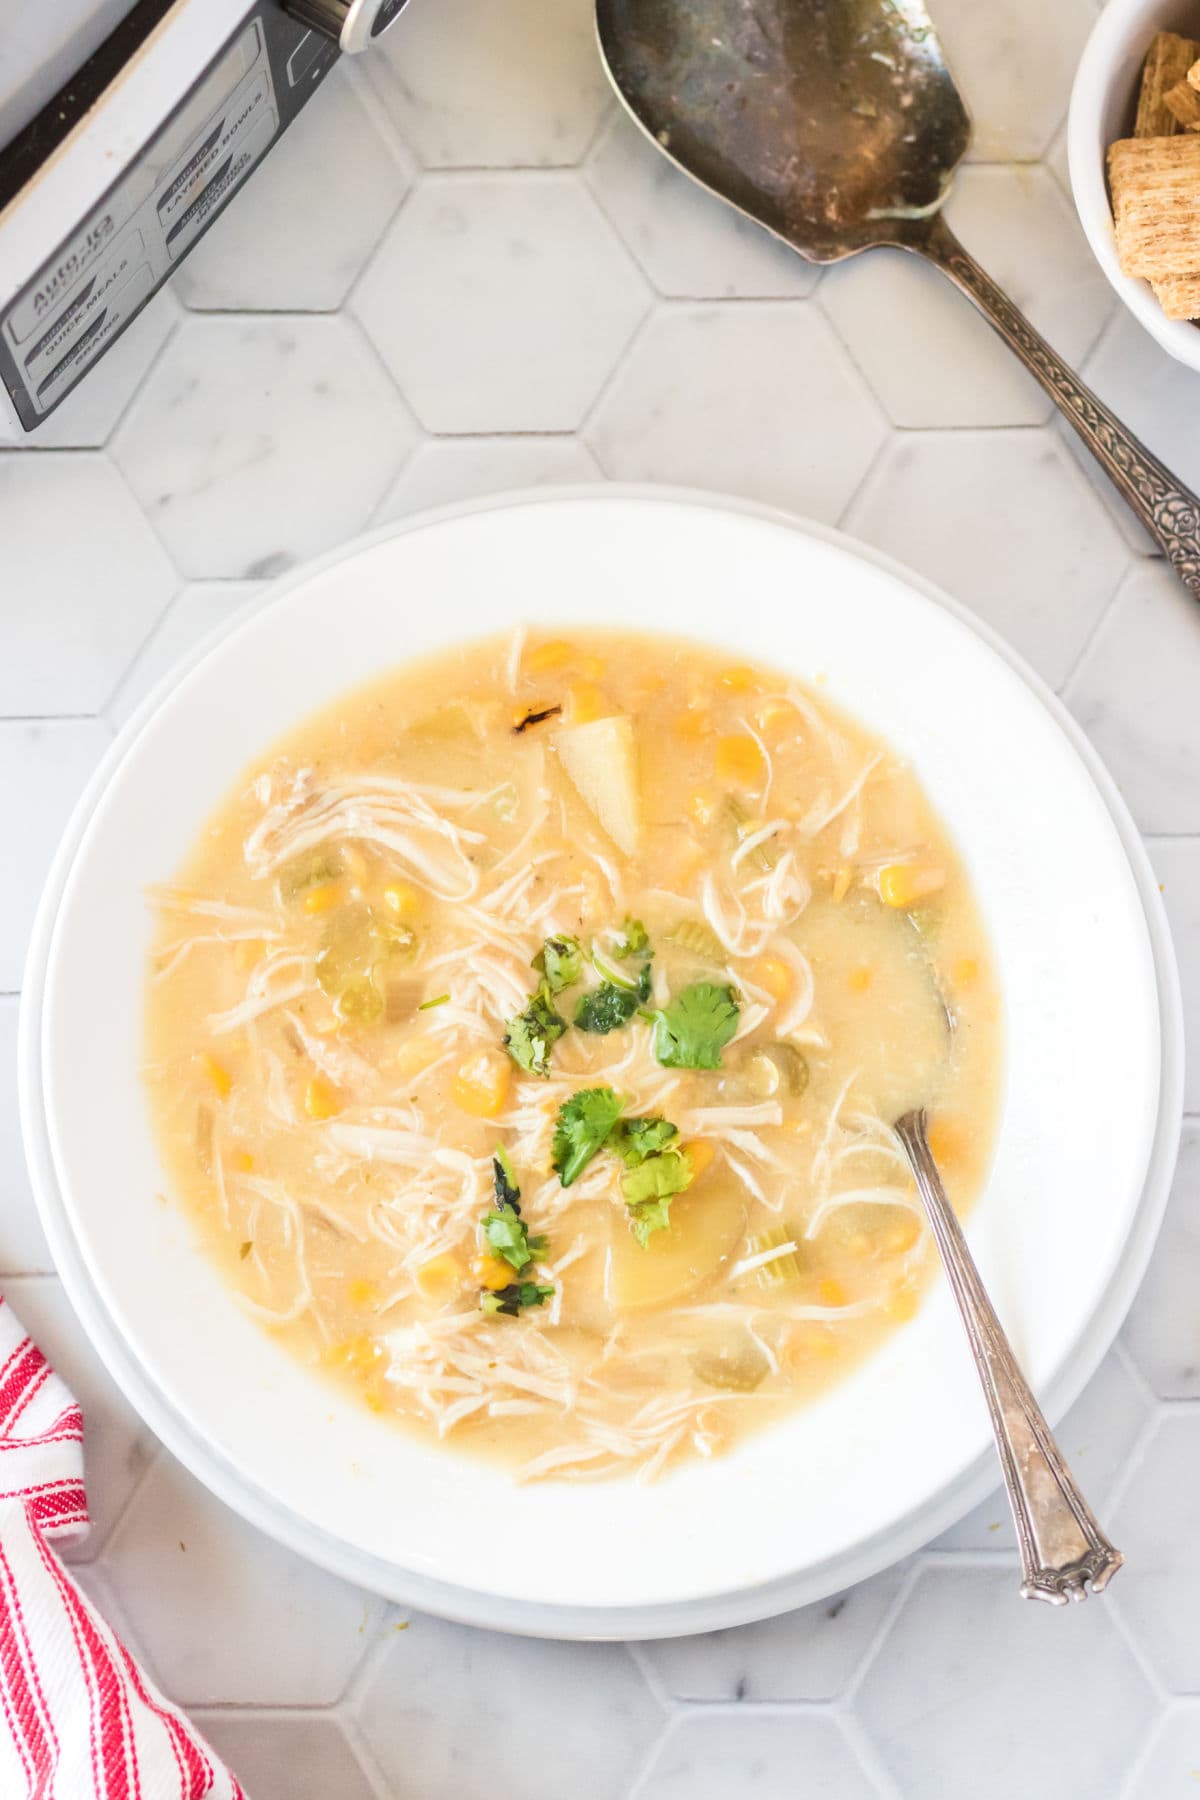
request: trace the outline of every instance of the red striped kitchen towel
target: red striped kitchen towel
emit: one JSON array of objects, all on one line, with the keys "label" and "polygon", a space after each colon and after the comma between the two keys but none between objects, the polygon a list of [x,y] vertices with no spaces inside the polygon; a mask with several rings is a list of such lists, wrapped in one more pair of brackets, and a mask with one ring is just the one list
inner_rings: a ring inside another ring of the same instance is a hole
[{"label": "red striped kitchen towel", "polygon": [[244,1792],[182,1715],[165,1700],[71,1579],[51,1543],[80,1536],[89,1526],[83,1475],[83,1423],[79,1407],[0,1297],[0,1714],[0,1798],[9,1800],[245,1800]]}]

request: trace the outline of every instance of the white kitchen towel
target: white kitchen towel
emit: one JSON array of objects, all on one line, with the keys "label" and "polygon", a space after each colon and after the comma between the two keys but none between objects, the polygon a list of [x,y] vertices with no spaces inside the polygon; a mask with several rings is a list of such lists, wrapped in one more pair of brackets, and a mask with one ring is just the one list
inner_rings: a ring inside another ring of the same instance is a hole
[{"label": "white kitchen towel", "polygon": [[166,1700],[75,1584],[51,1545],[83,1535],[89,1524],[84,1483],[83,1422],[78,1405],[0,1296],[0,1796],[8,1800],[246,1800],[241,1787],[180,1712]]}]

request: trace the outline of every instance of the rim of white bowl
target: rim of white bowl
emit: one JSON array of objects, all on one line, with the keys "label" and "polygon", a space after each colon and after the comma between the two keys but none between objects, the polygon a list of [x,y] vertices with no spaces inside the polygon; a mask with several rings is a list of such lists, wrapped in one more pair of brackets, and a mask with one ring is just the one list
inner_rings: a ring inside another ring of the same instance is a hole
[{"label": "rim of white bowl", "polygon": [[122,1392],[162,1444],[232,1510],[298,1554],[361,1587],[453,1621],[523,1635],[592,1640],[680,1636],[748,1623],[819,1601],[870,1576],[929,1543],[995,1490],[998,1474],[991,1450],[912,1513],[838,1557],[755,1587],[737,1587],[685,1601],[609,1608],[516,1601],[434,1580],[327,1536],[253,1484],[184,1421],[149,1371],[134,1360],[80,1255],[58,1187],[43,1100],[41,1065],[42,1007],[48,959],[62,894],[78,847],[100,798],[149,719],[183,677],[247,617],[374,542],[483,511],[592,498],[672,502],[746,515],[832,543],[899,579],[961,621],[1017,674],[1058,724],[1097,789],[1128,859],[1146,920],[1155,972],[1162,1047],[1157,1118],[1142,1192],[1131,1217],[1126,1252],[1065,1363],[1040,1398],[1052,1423],[1062,1416],[1090,1379],[1115,1337],[1145,1271],[1165,1210],[1179,1142],[1183,1108],[1183,1017],[1177,965],[1161,894],[1137,827],[1094,748],[1057,696],[999,634],[962,604],[894,559],[833,528],[757,503],[686,488],[616,482],[523,489],[434,509],[371,531],[296,569],[211,631],[155,684],[102,758],[67,825],[43,890],[26,959],[19,1028],[18,1075],[22,1129],[39,1214],[64,1288],[94,1347]]},{"label": "rim of white bowl", "polygon": [[1125,39],[1133,7],[1128,0],[1109,0],[1086,41],[1072,86],[1067,121],[1068,168],[1076,212],[1091,249],[1114,291],[1151,336],[1177,361],[1200,372],[1200,328],[1187,321],[1170,320],[1165,316],[1148,282],[1124,274],[1118,258],[1105,167],[1102,114],[1112,88],[1113,67]]}]

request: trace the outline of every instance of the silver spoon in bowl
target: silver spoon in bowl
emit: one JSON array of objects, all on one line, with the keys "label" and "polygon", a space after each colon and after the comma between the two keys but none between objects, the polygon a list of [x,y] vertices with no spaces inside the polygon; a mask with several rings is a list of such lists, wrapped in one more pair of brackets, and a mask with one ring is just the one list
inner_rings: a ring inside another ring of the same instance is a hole
[{"label": "silver spoon in bowl", "polygon": [[1022,1559],[1022,1596],[1060,1604],[1103,1589],[1124,1560],[1105,1537],[1069,1471],[999,1323],[942,1182],[927,1136],[925,1106],[938,1097],[958,1051],[959,1018],[932,956],[927,925],[909,913],[885,907],[869,889],[859,889],[840,902],[813,900],[796,928],[797,946],[813,960],[829,957],[831,920],[836,918],[839,937],[848,929],[856,935],[856,951],[880,976],[880,990],[895,996],[896,1018],[904,1018],[903,1035],[891,1021],[883,1020],[870,1042],[861,1046],[856,1080],[881,1117],[895,1121],[894,1130],[907,1159],[966,1331],[989,1413]]},{"label": "silver spoon in bowl", "polygon": [[1200,597],[1200,503],[1088,389],[960,244],[940,213],[956,168],[968,147],[971,123],[922,0],[595,0],[599,42],[610,78],[637,123],[682,171],[779,237],[811,262],[831,262],[873,247],[892,246],[921,255],[944,271],[980,310],[1059,408],[1196,597]]},{"label": "silver spoon in bowl", "polygon": [[1022,1596],[1058,1604],[1086,1599],[1089,1591],[1101,1592],[1123,1563],[1123,1554],[1108,1541],[1072,1476],[1046,1420],[1023,1375],[990,1300],[946,1192],[928,1142],[925,1111],[918,1109],[901,1116],[894,1127],[909,1161],[955,1300],[966,1330],[987,1403],[1022,1562]]}]

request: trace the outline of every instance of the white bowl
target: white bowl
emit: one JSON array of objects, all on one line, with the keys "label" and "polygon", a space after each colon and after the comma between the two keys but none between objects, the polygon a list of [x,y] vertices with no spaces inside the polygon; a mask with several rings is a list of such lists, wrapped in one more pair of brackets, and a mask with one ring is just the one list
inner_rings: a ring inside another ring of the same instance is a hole
[{"label": "white bowl", "polygon": [[1200,37],[1200,0],[1109,0],[1087,41],[1073,84],[1068,117],[1068,156],[1071,184],[1079,218],[1092,249],[1110,283],[1129,310],[1171,356],[1192,369],[1200,370],[1200,330],[1190,322],[1167,319],[1148,282],[1125,275],[1119,265],[1106,173],[1106,153],[1110,143],[1131,133],[1141,69],[1154,33],[1166,29]]},{"label": "white bowl", "polygon": [[[143,888],[171,874],[204,817],[249,761],[294,720],[387,665],[528,617],[560,628],[595,619],[679,632],[788,667],[825,690],[908,753],[965,853],[1003,972],[1008,1064],[998,1156],[969,1230],[982,1270],[1034,1383],[1054,1414],[1082,1387],[1115,1332],[1149,1254],[1173,1164],[1181,1105],[1181,1027],[1176,975],[1159,894],[1133,826],[1082,737],[1040,682],[953,604],[830,532],[681,495],[574,490],[439,515],[379,534],[292,577],[152,696],[112,750],[68,832],[42,906],[30,960],[22,1028],[22,1117],[43,1219],[61,1272],[102,1356],[152,1427],[218,1494],[285,1542],[367,1586],[474,1623],[567,1636],[662,1634],[733,1623],[822,1597],[916,1546],[976,1502],[997,1479],[984,1408],[945,1284],[875,1358],[826,1398],[721,1460],[682,1468],[659,1483],[515,1487],[504,1473],[392,1430],[306,1373],[244,1315],[195,1245],[184,1215],[154,1198],[163,1187],[138,1080],[142,972],[149,936]],[[480,1520],[498,1518],[538,1550],[518,1573],[496,1565]]]}]

